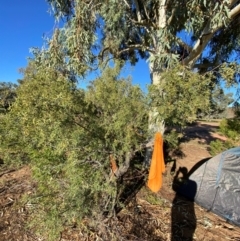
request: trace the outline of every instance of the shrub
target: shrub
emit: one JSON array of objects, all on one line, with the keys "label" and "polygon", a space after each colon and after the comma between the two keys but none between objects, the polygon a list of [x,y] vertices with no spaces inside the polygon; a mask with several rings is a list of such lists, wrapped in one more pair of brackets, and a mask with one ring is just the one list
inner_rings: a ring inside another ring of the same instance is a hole
[{"label": "shrub", "polygon": [[226,140],[228,141],[215,140],[217,141],[212,141],[210,144],[210,153],[213,157],[214,156],[220,153],[233,147],[234,147],[234,143],[231,141]]},{"label": "shrub", "polygon": [[[129,163],[137,151],[141,150],[141,145],[147,138],[147,110],[142,92],[138,86],[133,86],[129,80],[118,78],[120,69],[117,65],[114,69],[107,68],[102,77],[92,82],[86,90],[77,89],[75,85],[60,73],[52,69],[35,69],[25,72],[25,76],[17,90],[17,96],[16,100],[2,122],[1,131],[1,142],[5,143],[2,151],[9,155],[8,163],[15,163],[14,155],[18,155],[20,161],[28,162],[32,169],[33,176],[37,183],[36,191],[32,196],[30,201],[37,205],[32,214],[32,226],[48,240],[55,240],[65,225],[72,225],[74,219],[79,223],[85,218],[90,219],[95,227],[102,224],[103,219],[110,217],[114,214],[117,203],[125,184],[119,181],[129,168]],[[110,161],[110,154],[117,163],[119,172],[115,175],[111,172]]]},{"label": "shrub", "polygon": [[220,123],[220,132],[228,138],[226,141],[219,141],[221,140],[212,141],[210,144],[210,154],[213,156],[218,154],[226,150],[239,145],[240,135],[240,120],[236,118],[232,119],[223,119]]}]

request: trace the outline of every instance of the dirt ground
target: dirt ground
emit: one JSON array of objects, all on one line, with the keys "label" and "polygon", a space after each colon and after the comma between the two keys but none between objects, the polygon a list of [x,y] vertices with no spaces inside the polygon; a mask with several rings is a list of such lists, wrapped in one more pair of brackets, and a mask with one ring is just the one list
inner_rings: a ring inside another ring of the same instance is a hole
[{"label": "dirt ground", "polygon": [[[162,188],[157,194],[153,194],[144,186],[134,199],[127,207],[123,209],[115,219],[113,227],[124,237],[122,240],[141,241],[213,241],[220,241],[231,240],[240,241],[240,228],[230,224],[221,218],[212,213],[207,211],[195,204],[177,195],[172,188],[175,173],[180,168],[187,168],[189,170],[196,164],[202,160],[210,157],[209,150],[209,145],[210,141],[217,139],[225,140],[226,138],[217,133],[218,127],[218,123],[199,123],[190,126],[184,130],[184,141],[181,146],[181,151],[174,162],[167,163],[167,172],[163,175],[164,183]],[[34,185],[31,179],[31,172],[29,167],[25,166],[19,170],[0,169],[0,241],[40,241],[47,240],[42,237],[36,236],[31,230],[26,227],[26,222],[29,215],[34,206],[20,198],[24,195],[29,195],[34,189]],[[85,238],[81,235],[81,231],[74,227],[65,230],[58,241],[67,241],[102,240],[95,236]]]}]

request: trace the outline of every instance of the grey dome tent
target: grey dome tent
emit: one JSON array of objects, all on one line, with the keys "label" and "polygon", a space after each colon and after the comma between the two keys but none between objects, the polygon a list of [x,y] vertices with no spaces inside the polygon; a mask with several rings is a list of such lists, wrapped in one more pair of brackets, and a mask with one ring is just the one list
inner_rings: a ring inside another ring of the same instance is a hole
[{"label": "grey dome tent", "polygon": [[191,174],[186,182],[182,185],[181,185],[177,191],[177,193],[186,197],[192,200],[209,211],[211,211],[225,219],[230,222],[240,227],[240,147],[236,147],[228,150],[210,159],[203,164]]}]

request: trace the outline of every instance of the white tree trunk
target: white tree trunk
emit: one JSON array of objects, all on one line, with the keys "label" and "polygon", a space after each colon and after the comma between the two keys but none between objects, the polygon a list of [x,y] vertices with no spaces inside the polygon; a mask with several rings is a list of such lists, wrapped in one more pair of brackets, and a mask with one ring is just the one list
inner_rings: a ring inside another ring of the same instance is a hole
[{"label": "white tree trunk", "polygon": [[[165,125],[164,120],[159,117],[157,111],[154,109],[150,111],[149,118],[149,128],[150,132],[154,134],[154,133],[159,132],[163,135],[165,130]],[[151,84],[156,85],[157,85],[160,83],[161,79],[161,75],[164,70],[153,62],[149,64],[151,80]]]},{"label": "white tree trunk", "polygon": [[[154,140],[154,137],[157,132],[160,132],[163,136],[165,129],[165,123],[163,119],[160,119],[162,118],[157,115],[159,115],[156,109],[158,107],[154,107],[150,110],[149,115],[149,130],[151,138],[148,141],[148,142],[145,155],[145,163],[146,165],[150,165],[152,156]],[[151,84],[152,84],[156,85],[160,83],[161,79],[161,74],[163,71],[164,70],[152,62],[150,62],[149,66],[150,70]]]},{"label": "white tree trunk", "polygon": [[[150,110],[149,119],[149,128],[150,132],[154,134],[154,133],[159,132],[163,135],[165,130],[165,125],[164,120],[159,117],[156,109],[152,109],[154,110]],[[162,66],[161,66],[153,60],[149,65],[150,70],[151,84],[152,84],[156,85],[160,83],[161,79],[161,74],[163,71]],[[159,19],[158,24],[159,28],[165,28],[167,24],[166,7],[167,0],[160,0],[159,3],[160,1],[159,10],[158,8]],[[161,54],[161,50],[162,52],[163,50],[161,46],[159,46],[159,42],[156,42],[155,51],[156,53]]]}]

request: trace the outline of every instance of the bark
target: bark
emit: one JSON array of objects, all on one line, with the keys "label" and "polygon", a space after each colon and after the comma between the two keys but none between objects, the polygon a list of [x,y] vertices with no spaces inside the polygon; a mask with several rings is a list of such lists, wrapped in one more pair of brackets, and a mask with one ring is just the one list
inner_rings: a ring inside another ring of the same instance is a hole
[{"label": "bark", "polygon": [[167,0],[160,0],[159,15],[159,24],[158,22],[159,28],[162,28],[166,27],[167,22],[166,17],[166,4]]}]

